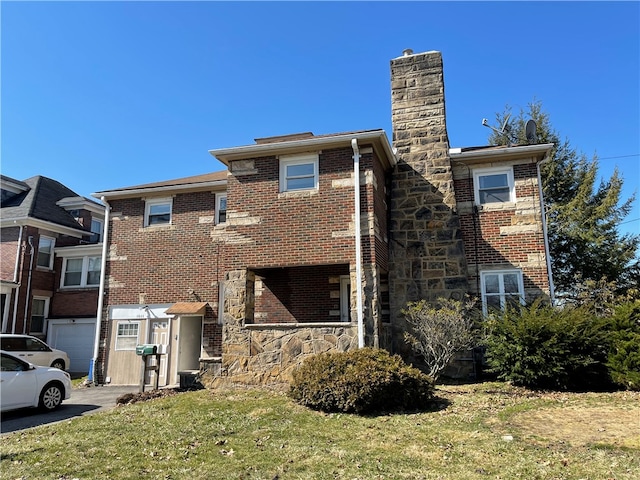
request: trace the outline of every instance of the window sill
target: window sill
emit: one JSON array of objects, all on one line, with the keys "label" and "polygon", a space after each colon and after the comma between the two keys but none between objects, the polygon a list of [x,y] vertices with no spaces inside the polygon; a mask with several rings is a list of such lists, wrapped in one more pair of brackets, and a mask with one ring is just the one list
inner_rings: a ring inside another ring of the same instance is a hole
[{"label": "window sill", "polygon": [[165,231],[174,230],[176,229],[175,225],[169,224],[167,225],[154,225],[146,226],[142,228],[139,229],[139,232],[150,232]]},{"label": "window sill", "polygon": [[504,202],[500,203],[496,202],[497,203],[476,204],[477,209],[479,212],[488,211],[514,210],[516,207],[516,202]]},{"label": "window sill", "polygon": [[298,190],[283,191],[278,194],[278,198],[286,198],[290,197],[301,198],[309,197],[315,195],[319,193],[319,191],[316,187],[312,189]]}]

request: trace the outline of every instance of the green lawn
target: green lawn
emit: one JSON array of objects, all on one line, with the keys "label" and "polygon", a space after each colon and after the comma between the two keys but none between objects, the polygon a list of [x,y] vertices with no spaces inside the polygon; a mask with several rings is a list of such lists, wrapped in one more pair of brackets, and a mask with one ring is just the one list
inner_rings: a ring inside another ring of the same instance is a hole
[{"label": "green lawn", "polygon": [[429,412],[362,417],[344,414],[324,414],[302,408],[281,394],[258,391],[214,392],[203,390],[115,408],[110,411],[0,437],[0,478],[5,479],[287,479],[566,479],[640,479],[640,392],[620,392],[604,394],[541,394],[496,383],[437,387],[438,407]]}]

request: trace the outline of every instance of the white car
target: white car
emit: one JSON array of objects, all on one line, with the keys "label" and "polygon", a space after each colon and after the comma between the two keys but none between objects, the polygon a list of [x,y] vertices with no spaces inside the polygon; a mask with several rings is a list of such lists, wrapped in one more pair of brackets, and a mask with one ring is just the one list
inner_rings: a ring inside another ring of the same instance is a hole
[{"label": "white car", "polygon": [[63,400],[69,399],[71,394],[71,382],[69,374],[57,368],[37,366],[23,360],[5,351],[0,351],[0,412],[27,407],[39,407],[46,411],[50,411],[60,406]]},{"label": "white car", "polygon": [[10,353],[34,365],[49,366],[69,371],[70,361],[66,352],[52,348],[37,338],[29,335],[19,334],[0,334],[0,349]]}]

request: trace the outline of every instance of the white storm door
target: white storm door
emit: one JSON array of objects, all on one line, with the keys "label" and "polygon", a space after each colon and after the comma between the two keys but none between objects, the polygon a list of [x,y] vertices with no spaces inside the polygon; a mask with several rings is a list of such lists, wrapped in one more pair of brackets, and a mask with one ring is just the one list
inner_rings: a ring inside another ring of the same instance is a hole
[{"label": "white storm door", "polygon": [[[150,328],[150,339],[149,343],[154,344],[165,345],[169,344],[169,319],[163,319],[153,320],[152,318]],[[167,370],[169,353],[166,354],[160,355],[160,364],[157,373],[159,375],[158,382],[159,386],[167,386]],[[149,370],[145,379],[146,384],[155,384],[155,379],[153,376],[156,372]],[[148,361],[148,366],[152,366],[156,365],[156,356],[151,355]]]}]

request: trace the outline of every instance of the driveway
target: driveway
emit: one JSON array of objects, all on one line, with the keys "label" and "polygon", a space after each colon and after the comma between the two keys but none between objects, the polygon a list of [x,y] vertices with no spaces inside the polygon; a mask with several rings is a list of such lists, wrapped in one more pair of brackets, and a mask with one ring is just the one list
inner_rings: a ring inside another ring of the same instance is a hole
[{"label": "driveway", "polygon": [[110,409],[115,407],[117,398],[126,393],[136,393],[140,390],[138,385],[124,386],[108,386],[77,387],[72,390],[70,399],[63,402],[59,408],[51,412],[44,413],[36,409],[23,409],[2,413],[0,424],[0,432],[4,434],[42,425],[53,423]]}]

